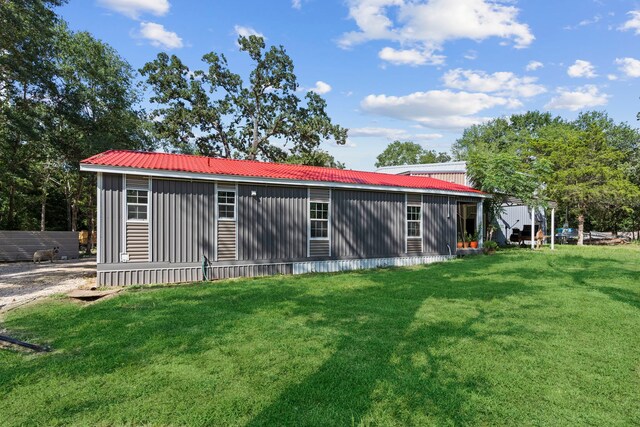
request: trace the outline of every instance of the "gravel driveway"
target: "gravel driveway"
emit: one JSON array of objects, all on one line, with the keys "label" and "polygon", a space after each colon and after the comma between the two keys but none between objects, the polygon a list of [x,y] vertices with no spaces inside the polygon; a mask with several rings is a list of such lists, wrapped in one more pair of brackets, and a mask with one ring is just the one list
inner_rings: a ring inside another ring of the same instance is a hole
[{"label": "gravel driveway", "polygon": [[57,261],[53,263],[45,262],[38,264],[29,262],[0,264],[0,312],[15,306],[20,305],[31,300],[58,293],[62,293],[82,287],[90,287],[95,285],[96,271],[96,262],[94,258],[89,259]]}]

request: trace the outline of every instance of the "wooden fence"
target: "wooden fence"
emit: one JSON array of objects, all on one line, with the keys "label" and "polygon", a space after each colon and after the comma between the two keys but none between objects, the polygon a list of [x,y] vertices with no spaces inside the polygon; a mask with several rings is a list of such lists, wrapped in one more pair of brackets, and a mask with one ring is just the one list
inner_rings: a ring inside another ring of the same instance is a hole
[{"label": "wooden fence", "polygon": [[66,256],[68,260],[78,258],[79,254],[79,245],[78,232],[60,231],[47,231],[43,232],[35,231],[0,231],[0,262],[15,261],[29,261],[33,260],[33,255],[35,251],[43,249],[51,249],[54,247],[59,247],[58,259]]}]

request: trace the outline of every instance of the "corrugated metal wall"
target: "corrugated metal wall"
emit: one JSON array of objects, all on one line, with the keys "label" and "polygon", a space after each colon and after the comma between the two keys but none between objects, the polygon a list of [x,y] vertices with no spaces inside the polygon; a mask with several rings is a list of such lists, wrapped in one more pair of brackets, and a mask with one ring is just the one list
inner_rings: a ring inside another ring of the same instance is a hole
[{"label": "corrugated metal wall", "polygon": [[102,188],[100,189],[101,205],[100,221],[98,221],[99,233],[99,240],[98,242],[100,259],[97,260],[98,263],[119,263],[122,240],[122,204],[123,176],[116,174],[105,174],[102,175]]},{"label": "corrugated metal wall", "polygon": [[65,256],[69,259],[76,259],[79,255],[79,237],[78,232],[60,231],[0,231],[0,261],[4,262],[9,261],[32,261],[34,252],[38,250],[48,250],[58,246],[59,250],[56,259],[60,259],[61,256]]},{"label": "corrugated metal wall", "polygon": [[[137,285],[161,283],[174,283],[203,281],[203,269],[198,266],[186,267],[150,268],[143,269],[139,268],[131,268],[130,270],[98,271],[97,276],[98,283],[102,286],[116,286]],[[249,277],[266,276],[280,274],[293,274],[293,263],[276,263],[271,264],[230,265],[222,266],[211,266],[207,268],[208,280],[222,279],[238,277]]]},{"label": "corrugated metal wall", "polygon": [[[238,185],[238,222],[240,226],[238,230],[238,260],[296,259],[306,257],[307,243],[307,189],[291,187]],[[256,191],[256,197],[250,195],[252,191]]]},{"label": "corrugated metal wall", "polygon": [[[514,228],[522,230],[524,225],[531,225],[531,210],[526,206],[506,206],[498,218],[497,223],[496,230],[494,234],[494,240],[501,244],[507,242]],[[546,219],[544,210],[540,207],[536,213],[536,224],[543,224],[543,230],[547,235]]]},{"label": "corrugated metal wall", "polygon": [[430,177],[441,180],[462,185],[467,185],[466,178],[466,174],[461,172],[447,172],[427,173],[423,173],[417,172],[419,173],[412,173],[413,176],[419,176]]},{"label": "corrugated metal wall", "polygon": [[423,252],[431,254],[445,254],[449,253],[448,243],[452,251],[455,251],[456,243],[456,228],[457,206],[457,200],[453,197],[430,195],[423,195]]},{"label": "corrugated metal wall", "polygon": [[405,249],[405,195],[401,193],[394,193],[342,190],[332,190],[332,218],[331,231],[332,257],[345,258],[385,257],[401,255]]},{"label": "corrugated metal wall", "polygon": [[154,179],[152,183],[153,188],[151,213],[152,223],[152,261],[177,263],[200,262],[203,255],[214,261],[215,253],[215,184],[210,182],[197,182]]}]

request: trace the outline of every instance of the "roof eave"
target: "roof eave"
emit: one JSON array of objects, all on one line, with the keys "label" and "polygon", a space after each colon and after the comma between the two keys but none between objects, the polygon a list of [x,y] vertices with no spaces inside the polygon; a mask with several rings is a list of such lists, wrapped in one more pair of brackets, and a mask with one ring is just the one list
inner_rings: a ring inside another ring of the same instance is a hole
[{"label": "roof eave", "polygon": [[234,175],[225,175],[196,172],[177,171],[116,166],[100,165],[85,163],[80,163],[80,170],[85,172],[110,173],[180,179],[192,179],[213,181],[283,185],[308,186],[355,189],[385,191],[432,194],[481,198],[486,199],[492,196],[481,192],[470,192],[449,190],[431,189],[408,187],[347,183],[327,181],[300,180],[277,178],[253,177]]}]

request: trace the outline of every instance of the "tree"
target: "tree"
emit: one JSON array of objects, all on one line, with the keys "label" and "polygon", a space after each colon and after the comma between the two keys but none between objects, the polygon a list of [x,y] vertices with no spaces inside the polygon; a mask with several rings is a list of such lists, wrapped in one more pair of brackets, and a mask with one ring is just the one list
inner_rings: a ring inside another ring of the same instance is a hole
[{"label": "tree", "polygon": [[60,19],[51,9],[65,2],[57,0],[0,1],[0,227],[11,229],[35,227],[26,213],[33,203],[33,190],[29,168],[32,153],[28,143],[40,138],[44,111],[42,102],[52,90],[55,71],[54,59],[56,55],[55,28]]},{"label": "tree", "polygon": [[636,204],[640,195],[640,189],[630,179],[623,166],[626,158],[625,152],[616,145],[613,139],[608,136],[604,125],[608,120],[601,121],[606,116],[599,116],[588,113],[582,115],[572,123],[551,126],[541,132],[540,137],[531,141],[531,152],[533,156],[545,158],[550,166],[548,173],[543,178],[547,185],[550,196],[556,200],[575,210],[578,224],[578,244],[582,246],[584,239],[584,226],[587,215],[602,212],[612,212]]},{"label": "tree", "polygon": [[396,140],[387,146],[383,152],[377,157],[376,167],[404,165],[435,163],[447,162],[452,159],[448,154],[443,152],[437,153],[433,150],[428,150],[416,143],[409,141],[402,142]]},{"label": "tree", "polygon": [[143,112],[135,108],[140,99],[134,85],[134,73],[132,68],[112,47],[94,38],[87,32],[70,32],[64,24],[58,27],[58,48],[60,52],[56,62],[57,83],[54,101],[50,138],[64,160],[62,182],[62,187],[69,205],[69,228],[74,231],[78,229],[79,211],[84,205],[88,221],[87,227],[92,231],[95,208],[94,185],[95,175],[86,176],[79,171],[79,162],[84,158],[109,149],[147,149],[153,147],[145,131],[145,118]]},{"label": "tree", "polygon": [[332,123],[326,112],[326,101],[315,92],[308,92],[303,102],[296,94],[298,86],[293,63],[282,46],[266,48],[263,38],[256,36],[238,38],[240,50],[247,53],[254,64],[246,86],[241,76],[231,71],[224,55],[213,52],[204,55],[202,59],[208,66],[207,70],[191,71],[177,56],[160,53],[155,60],[146,64],[141,70],[154,93],[150,101],[159,105],[152,113],[157,134],[166,148],[183,152],[191,152],[215,156],[284,161],[290,156],[297,160],[316,162],[316,152],[322,140],[331,139],[338,144],[346,143],[347,130]]},{"label": "tree", "polygon": [[[133,70],[112,48],[84,32],[76,33],[69,31],[64,22],[53,11],[53,7],[61,5],[62,1],[25,0],[14,2],[0,1],[0,32],[2,43],[0,47],[0,227],[12,229],[45,229],[48,223],[47,212],[51,209],[57,216],[52,222],[54,229],[78,229],[80,222],[92,229],[95,206],[94,176],[79,173],[79,160],[110,148],[145,148],[150,146],[143,112],[137,109],[138,96],[135,90]],[[66,223],[63,210],[56,206],[66,199],[68,205]]]}]

